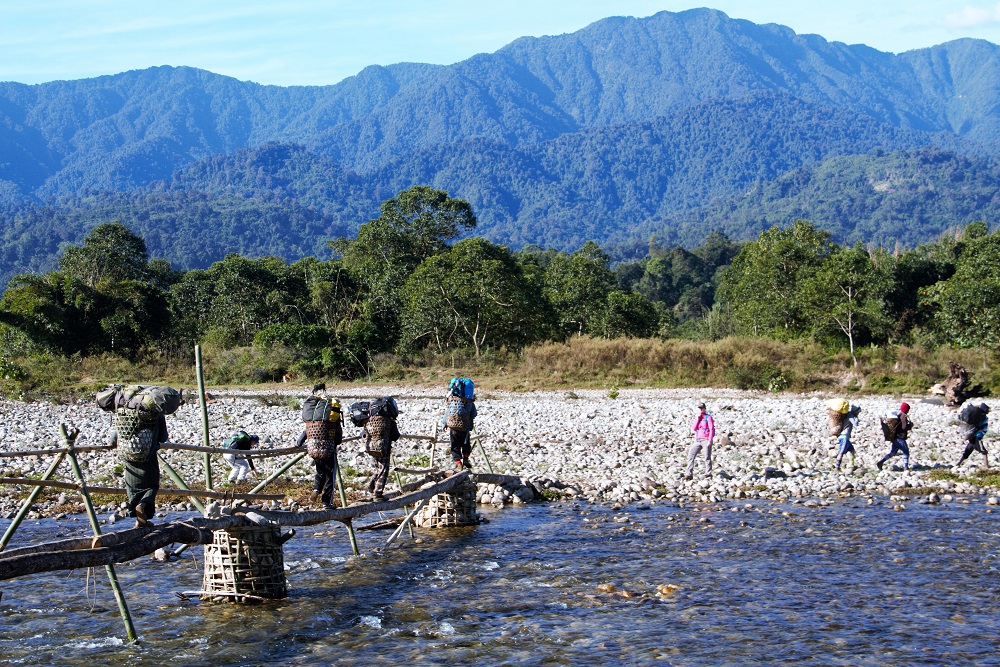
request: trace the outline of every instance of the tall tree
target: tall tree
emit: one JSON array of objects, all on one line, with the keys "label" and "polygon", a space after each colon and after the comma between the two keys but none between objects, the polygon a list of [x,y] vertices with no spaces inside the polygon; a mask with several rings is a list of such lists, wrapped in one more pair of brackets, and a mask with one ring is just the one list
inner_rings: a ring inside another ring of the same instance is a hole
[{"label": "tall tree", "polygon": [[607,296],[615,287],[615,276],[608,268],[609,256],[593,241],[588,241],[577,251],[570,256],[560,252],[549,261],[545,274],[545,294],[555,310],[560,328],[564,335],[601,334],[602,320],[604,316]]},{"label": "tall tree", "polygon": [[857,337],[863,332],[874,338],[884,338],[888,333],[892,321],[885,301],[893,283],[893,258],[880,249],[870,251],[860,243],[851,248],[839,249],[827,258],[814,275],[803,284],[801,289],[806,313],[813,324],[813,331],[820,334],[831,328],[844,335],[847,339],[854,366],[858,365],[855,349]]},{"label": "tall tree", "polygon": [[340,238],[330,244],[342,256],[344,265],[367,290],[371,318],[383,329],[383,339],[389,342],[398,335],[398,319],[401,306],[399,288],[422,261],[446,249],[447,242],[476,226],[476,219],[469,204],[463,200],[451,198],[446,192],[423,186],[415,186],[382,203],[380,216],[362,225],[355,240]]},{"label": "tall tree", "polygon": [[148,254],[145,241],[120,222],[99,224],[87,236],[81,245],[67,249],[59,263],[60,269],[67,274],[77,278],[90,287],[95,287],[103,281],[119,282],[127,280],[144,281],[148,278]]},{"label": "tall tree", "polygon": [[754,336],[773,335],[788,337],[803,333],[808,326],[804,304],[799,289],[804,282],[813,276],[825,260],[837,247],[829,240],[829,234],[814,227],[806,221],[798,220],[789,228],[772,227],[761,234],[758,240],[744,246],[728,268],[724,270],[717,296],[730,311],[746,332]]},{"label": "tall tree", "polygon": [[924,305],[936,310],[936,325],[943,341],[959,347],[983,347],[993,349],[1000,347],[1000,231],[986,236],[979,236],[969,241],[958,259],[954,275],[925,291]]},{"label": "tall tree", "polygon": [[404,304],[403,319],[405,339],[409,345],[422,346],[431,345],[439,351],[454,347],[472,347],[479,359],[485,347],[505,346],[518,348],[533,340],[541,323],[542,306],[537,298],[537,288],[526,279],[517,260],[507,248],[477,237],[460,241],[447,251],[426,259],[411,275],[402,290]]}]

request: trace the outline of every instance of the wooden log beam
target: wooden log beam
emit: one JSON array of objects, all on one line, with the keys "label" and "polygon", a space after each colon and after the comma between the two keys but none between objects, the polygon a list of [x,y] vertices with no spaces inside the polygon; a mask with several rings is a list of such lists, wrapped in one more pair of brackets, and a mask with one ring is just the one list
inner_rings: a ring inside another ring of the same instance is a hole
[{"label": "wooden log beam", "polygon": [[[45,456],[49,455],[69,452],[69,448],[50,448],[38,450],[31,450],[7,452],[0,452],[0,458],[13,458],[35,456]],[[113,450],[117,447],[113,445],[96,445],[92,446],[74,446],[73,451],[78,452],[103,451]]]},{"label": "wooden log beam", "polygon": [[66,551],[109,547],[125,543],[142,536],[155,528],[133,528],[111,533],[103,533],[99,536],[76,538],[70,538],[54,541],[8,550],[2,553],[2,557],[6,558],[14,556],[55,551]]},{"label": "wooden log beam", "polygon": [[163,443],[159,446],[161,450],[168,450],[198,452],[224,454],[230,454],[237,453],[241,455],[249,455],[255,458],[273,457],[297,453],[305,451],[305,447],[288,447],[272,449],[236,450],[227,448],[207,447],[196,445],[192,445],[181,443]]},{"label": "wooden log beam", "polygon": [[[178,496],[192,496],[226,500],[230,499],[253,500],[284,500],[284,494],[258,494],[238,493],[219,491],[209,491],[194,489],[182,489],[162,488],[157,491],[157,495]],[[82,487],[77,483],[48,480],[37,480],[26,478],[0,478],[0,485],[21,485],[58,488],[79,491]],[[122,488],[95,486],[88,485],[87,490],[93,493],[98,493],[114,495],[124,495],[127,491]]]},{"label": "wooden log beam", "polygon": [[473,481],[477,483],[496,484],[500,485],[511,484],[521,484],[521,476],[486,473],[472,474]]},{"label": "wooden log beam", "polygon": [[346,507],[319,511],[290,512],[254,510],[256,513],[283,526],[291,526],[312,525],[332,521],[344,522],[371,513],[388,511],[402,508],[438,494],[448,491],[468,480],[470,475],[467,470],[424,488],[389,498],[383,501],[357,504]]},{"label": "wooden log beam", "polygon": [[[92,545],[94,538],[60,541],[54,549],[43,552],[34,551],[33,547],[0,553],[0,580],[57,570],[78,569],[128,561],[154,552],[171,544],[207,544],[213,540],[213,531],[254,524],[243,513],[212,519],[198,517],[185,521],[100,536],[97,548],[71,548]],[[330,510],[305,512],[273,512],[254,510],[255,514],[282,526],[313,525],[330,521],[346,522],[363,515],[402,508],[451,489],[469,479],[469,472],[463,472],[420,490],[386,501],[362,504]],[[191,491],[178,491],[185,495]]]},{"label": "wooden log beam", "polygon": [[[208,447],[183,443],[166,442],[160,445],[160,450],[169,450],[224,454],[234,452],[230,448]],[[260,458],[281,456],[305,451],[304,447],[287,447],[271,449],[241,450],[242,454]],[[36,456],[44,456],[68,452],[67,447],[32,450],[5,452],[0,452],[0,458],[16,458]],[[113,445],[74,446],[74,452],[113,451],[117,447]],[[423,440],[434,440],[429,436],[403,434],[400,439]],[[354,436],[343,439],[343,443],[360,440],[361,436]]]}]

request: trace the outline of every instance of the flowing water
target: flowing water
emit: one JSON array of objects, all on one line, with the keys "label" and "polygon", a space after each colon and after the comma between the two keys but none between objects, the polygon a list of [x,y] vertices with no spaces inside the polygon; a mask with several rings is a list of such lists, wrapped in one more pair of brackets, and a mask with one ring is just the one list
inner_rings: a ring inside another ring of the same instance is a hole
[{"label": "flowing water", "polygon": [[[618,510],[583,504],[537,505],[504,509],[479,528],[417,533],[421,539],[382,549],[387,532],[359,532],[365,558],[350,559],[345,530],[338,524],[304,528],[284,547],[291,596],[284,600],[251,606],[184,601],[174,593],[201,587],[201,548],[168,565],[145,559],[117,567],[142,642],[129,645],[102,567],[87,585],[87,572],[57,572],[0,583],[0,665],[143,666],[448,664],[465,665],[883,665],[1000,664],[1000,596],[997,585],[999,515],[980,502],[909,506],[901,513],[885,503],[851,499],[813,510],[799,505],[727,505]],[[16,545],[85,532],[85,518],[75,522],[31,521],[15,536]]]}]

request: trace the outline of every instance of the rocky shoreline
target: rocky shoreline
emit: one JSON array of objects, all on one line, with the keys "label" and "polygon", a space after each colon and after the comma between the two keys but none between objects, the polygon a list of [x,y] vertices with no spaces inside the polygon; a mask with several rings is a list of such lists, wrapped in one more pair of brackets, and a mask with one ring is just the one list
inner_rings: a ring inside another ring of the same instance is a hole
[{"label": "rocky shoreline", "polygon": [[[940,479],[957,462],[964,447],[956,412],[930,400],[908,399],[916,428],[910,437],[911,471],[903,471],[898,456],[879,471],[874,462],[888,451],[878,424],[878,416],[899,406],[898,398],[873,396],[851,400],[862,408],[860,427],[854,433],[857,467],[834,470],[835,439],[827,435],[826,394],[786,395],[728,390],[675,390],[639,389],[619,391],[614,399],[603,391],[535,392],[519,394],[480,392],[476,428],[495,472],[518,476],[522,483],[505,487],[479,484],[478,502],[499,505],[563,498],[614,504],[670,502],[789,501],[816,507],[841,497],[888,497],[900,510],[909,498],[921,502],[945,502],[970,495],[984,496],[989,504],[997,504],[998,488],[961,480],[983,463],[981,454],[973,454],[955,479]],[[112,420],[90,401],[66,405],[0,401],[0,451],[35,450],[58,446],[60,422],[80,429],[79,445],[104,444]],[[307,394],[305,390],[280,392],[234,391],[217,393],[209,404],[211,440],[217,446],[237,427],[260,435],[262,448],[290,447],[302,429],[296,402]],[[391,393],[399,398],[399,428],[403,434],[431,435],[444,410],[441,389],[346,385],[335,389],[345,407],[353,401]],[[713,476],[705,477],[703,460],[699,460],[692,480],[683,479],[691,424],[698,402],[705,401],[717,424]],[[90,485],[121,486],[120,467],[113,452],[81,453],[81,459]],[[167,420],[172,442],[201,444],[201,422],[197,402],[192,400]],[[374,466],[355,441],[340,449],[348,487],[361,487]],[[26,458],[0,458],[0,477],[40,477],[52,458],[35,456]],[[393,449],[399,467],[426,466],[430,453],[428,441],[403,440]],[[194,486],[202,479],[202,454],[168,450],[163,456]],[[52,496],[36,505],[33,517],[65,515],[81,509],[71,493]],[[25,488],[0,486],[0,517],[11,518]],[[289,471],[292,482],[309,489],[313,469],[307,458]],[[258,480],[277,468],[286,458],[258,459]],[[163,509],[192,509],[184,499],[160,498]],[[218,456],[213,462],[217,487],[229,469]],[[437,464],[448,460],[446,437],[434,449]],[[471,457],[477,473],[488,469],[478,446]],[[114,513],[115,505],[104,505],[99,510]],[[345,438],[357,433],[349,423]],[[68,481],[68,467],[58,478]],[[299,507],[289,498],[285,507]]]}]

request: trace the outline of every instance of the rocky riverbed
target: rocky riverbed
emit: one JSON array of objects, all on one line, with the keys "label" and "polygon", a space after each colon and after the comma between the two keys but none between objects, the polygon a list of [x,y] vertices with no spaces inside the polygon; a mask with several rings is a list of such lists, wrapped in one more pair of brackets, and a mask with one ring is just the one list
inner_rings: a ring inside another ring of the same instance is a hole
[{"label": "rocky riverbed", "polygon": [[[905,501],[946,502],[977,493],[996,505],[998,488],[976,486],[969,475],[983,463],[981,454],[973,454],[955,479],[934,479],[955,465],[964,447],[955,410],[918,398],[908,398],[916,428],[910,436],[911,471],[903,471],[901,457],[895,457],[879,472],[874,462],[888,451],[879,427],[878,416],[899,406],[893,397],[865,397],[852,400],[862,408],[861,423],[853,438],[859,455],[853,468],[847,459],[843,471],[834,470],[835,439],[827,435],[826,395],[781,395],[723,390],[636,390],[622,390],[613,398],[601,391],[509,393],[480,393],[476,429],[495,472],[519,476],[522,484],[503,487],[480,484],[478,501],[495,504],[520,503],[536,498],[571,498],[619,504],[661,502],[685,503],[759,499],[790,500],[810,505],[845,496],[891,495],[902,510]],[[79,446],[105,443],[112,419],[89,401],[66,405],[1,401],[0,406],[0,451],[36,450],[59,445],[59,423],[80,428]],[[276,392],[220,392],[208,405],[211,439],[216,447],[237,427],[260,435],[262,448],[290,447],[302,429],[296,403],[307,394],[304,390]],[[342,404],[391,393],[399,398],[401,433],[431,435],[444,410],[439,389],[347,386],[338,389]],[[699,401],[705,401],[717,424],[713,476],[704,475],[704,461],[699,459],[693,480],[683,479],[691,424]],[[120,467],[113,452],[80,454],[89,485],[122,486]],[[201,444],[201,417],[195,400],[167,419],[171,442]],[[357,442],[346,443],[340,452],[349,487],[361,488],[374,467]],[[50,456],[0,459],[0,477],[41,477],[51,460]],[[423,468],[430,462],[430,443],[420,440],[403,440],[393,449],[399,467]],[[194,486],[203,480],[201,453],[166,451],[162,455]],[[79,509],[71,495],[50,496],[35,509],[40,514],[59,514]],[[10,517],[24,488],[0,487],[0,516]],[[291,480],[308,488],[313,470],[307,459],[290,470]],[[285,458],[258,459],[258,479],[279,467]],[[448,463],[447,437],[441,437],[434,450],[436,463]],[[229,469],[218,456],[214,462],[217,487]],[[478,473],[488,469],[478,446],[471,462]],[[57,478],[69,481],[68,465]],[[348,424],[345,438],[358,432]],[[104,505],[102,511],[115,511],[115,505]],[[183,499],[175,507],[187,507]]]}]

